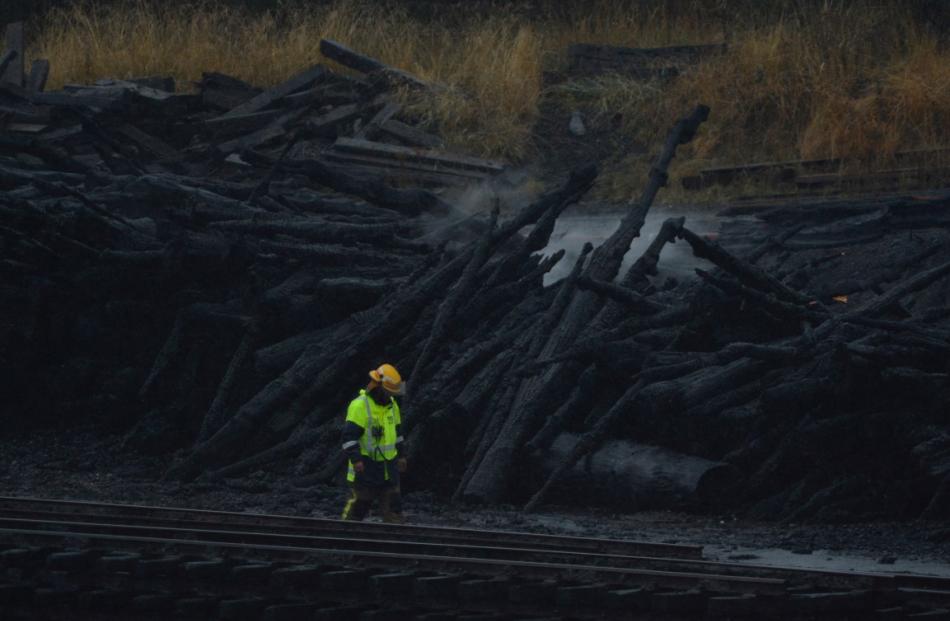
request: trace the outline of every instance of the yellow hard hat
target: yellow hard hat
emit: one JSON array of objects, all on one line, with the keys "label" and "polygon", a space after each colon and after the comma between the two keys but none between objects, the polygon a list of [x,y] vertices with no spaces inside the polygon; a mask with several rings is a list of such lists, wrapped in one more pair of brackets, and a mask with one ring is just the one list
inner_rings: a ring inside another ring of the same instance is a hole
[{"label": "yellow hard hat", "polygon": [[383,364],[376,369],[370,371],[369,376],[375,381],[381,384],[384,389],[391,393],[398,394],[403,394],[404,390],[404,385],[401,376],[394,366],[390,364]]}]

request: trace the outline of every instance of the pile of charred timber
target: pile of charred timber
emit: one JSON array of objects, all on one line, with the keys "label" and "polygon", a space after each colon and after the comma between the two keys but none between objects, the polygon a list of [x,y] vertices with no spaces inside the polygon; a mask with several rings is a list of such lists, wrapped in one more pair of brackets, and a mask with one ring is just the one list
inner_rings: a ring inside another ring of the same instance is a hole
[{"label": "pile of charred timber", "polygon": [[[92,423],[121,433],[126,450],[172,457],[166,476],[182,480],[234,478],[261,471],[310,485],[339,479],[343,470],[338,445],[343,411],[369,369],[385,360],[396,364],[411,381],[404,409],[414,473],[405,485],[484,502],[607,501],[639,507],[676,503],[748,509],[757,516],[831,519],[866,515],[947,517],[950,512],[950,367],[950,197],[947,193],[873,201],[742,209],[716,241],[695,233],[683,218],[669,220],[622,274],[623,259],[639,234],[677,147],[693,138],[709,112],[702,105],[675,125],[657,157],[647,185],[605,244],[582,251],[567,279],[545,287],[542,278],[563,256],[541,254],[562,211],[583,197],[597,178],[595,168],[578,169],[563,185],[502,217],[498,210],[462,217],[447,196],[418,185],[392,186],[365,144],[381,134],[400,142],[412,171],[440,175],[491,169],[491,164],[458,156],[441,158],[442,169],[418,171],[435,158],[431,145],[409,149],[418,130],[396,120],[387,93],[395,86],[435,88],[327,41],[323,53],[366,74],[358,79],[315,66],[264,92],[224,75],[207,74],[194,94],[173,93],[165,80],[121,80],[49,93],[17,83],[0,85],[4,118],[0,139],[0,288],[0,373],[5,378],[3,425]],[[660,278],[665,245],[684,242],[710,265],[691,281]]]}]

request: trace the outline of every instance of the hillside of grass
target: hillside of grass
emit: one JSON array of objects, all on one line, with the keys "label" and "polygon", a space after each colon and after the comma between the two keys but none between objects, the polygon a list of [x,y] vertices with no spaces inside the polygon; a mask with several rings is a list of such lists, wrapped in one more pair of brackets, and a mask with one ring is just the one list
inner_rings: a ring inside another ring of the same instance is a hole
[{"label": "hillside of grass", "polygon": [[[331,38],[427,79],[450,86],[432,98],[408,102],[455,147],[477,154],[525,163],[537,155],[535,124],[542,109],[581,110],[596,124],[598,117],[621,119],[617,129],[644,146],[657,144],[672,122],[700,101],[712,107],[712,116],[697,139],[679,154],[676,169],[682,173],[706,166],[762,160],[841,157],[882,165],[897,151],[950,145],[950,46],[947,31],[913,3],[899,0],[720,2],[705,0],[670,0],[666,2],[593,1],[584,3],[534,3],[494,9],[482,2],[477,9],[431,7],[423,17],[399,3],[346,1],[317,4],[281,4],[272,10],[256,11],[219,4],[139,2],[82,3],[51,11],[33,22],[29,57],[51,59],[50,88],[107,77],[173,75],[183,86],[198,79],[203,71],[221,71],[266,87],[321,59],[319,39]],[[577,42],[643,47],[726,42],[727,53],[708,59],[671,82],[643,82],[617,76],[577,79],[546,86],[543,75],[565,69],[567,45]],[[637,157],[625,163],[621,156],[610,193],[623,194],[643,170]]]}]

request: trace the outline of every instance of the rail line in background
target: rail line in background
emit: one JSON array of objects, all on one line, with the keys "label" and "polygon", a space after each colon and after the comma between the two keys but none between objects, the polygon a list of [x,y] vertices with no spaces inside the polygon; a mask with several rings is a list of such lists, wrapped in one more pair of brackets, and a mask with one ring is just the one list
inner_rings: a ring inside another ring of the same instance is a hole
[{"label": "rail line in background", "polygon": [[[199,600],[204,607],[198,618],[320,619],[321,610],[348,610],[361,619],[406,619],[525,618],[538,611],[548,618],[612,618],[633,611],[645,618],[712,618],[758,616],[797,618],[915,618],[919,614],[950,616],[950,579],[923,575],[844,572],[709,561],[702,558],[702,547],[514,532],[352,522],[310,518],[0,496],[0,602],[23,614],[61,600],[64,612],[78,607],[121,618],[173,612],[186,616]],[[230,602],[248,600],[243,608]]]}]

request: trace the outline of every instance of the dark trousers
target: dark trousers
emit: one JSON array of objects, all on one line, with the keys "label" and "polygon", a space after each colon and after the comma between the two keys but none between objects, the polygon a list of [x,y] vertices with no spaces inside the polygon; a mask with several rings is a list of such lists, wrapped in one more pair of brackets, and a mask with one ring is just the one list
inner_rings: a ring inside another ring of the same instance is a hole
[{"label": "dark trousers", "polygon": [[384,523],[404,523],[401,504],[401,494],[399,486],[379,487],[370,487],[354,485],[351,488],[351,495],[344,507],[341,518],[342,520],[362,521],[367,515],[374,501],[379,500],[379,511],[382,515]]}]

